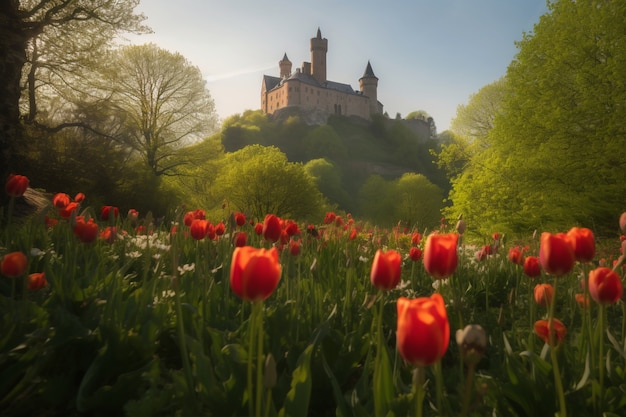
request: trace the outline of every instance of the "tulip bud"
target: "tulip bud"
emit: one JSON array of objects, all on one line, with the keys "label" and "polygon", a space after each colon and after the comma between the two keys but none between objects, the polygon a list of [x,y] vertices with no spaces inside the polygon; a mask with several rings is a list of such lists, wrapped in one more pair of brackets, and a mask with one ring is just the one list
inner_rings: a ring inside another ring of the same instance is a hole
[{"label": "tulip bud", "polygon": [[623,234],[626,234],[626,212],[623,212],[620,217],[619,221],[619,225],[621,230]]},{"label": "tulip bud", "polygon": [[478,362],[482,356],[487,346],[487,338],[485,330],[480,325],[472,324],[473,325],[468,325],[463,329],[456,330],[456,342],[459,347],[461,354],[468,363],[473,362],[474,364]]},{"label": "tulip bud", "polygon": [[457,233],[462,234],[465,232],[466,228],[466,223],[463,219],[459,219],[456,225],[456,229]]}]

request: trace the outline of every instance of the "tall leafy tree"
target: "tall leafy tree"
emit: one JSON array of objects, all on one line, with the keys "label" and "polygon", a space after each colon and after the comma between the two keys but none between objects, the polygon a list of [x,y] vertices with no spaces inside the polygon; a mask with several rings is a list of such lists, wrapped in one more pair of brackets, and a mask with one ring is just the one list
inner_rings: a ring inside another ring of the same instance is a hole
[{"label": "tall leafy tree", "polygon": [[507,80],[510,90],[503,102],[502,112],[496,118],[489,136],[490,149],[473,158],[468,169],[455,182],[452,196],[454,213],[470,213],[467,219],[485,227],[510,224],[513,230],[531,231],[537,228],[561,229],[578,223],[602,230],[612,230],[619,213],[624,210],[626,149],[623,145],[626,138],[626,106],[626,34],[621,17],[626,16],[626,3],[611,1],[581,1],[560,0],[549,3],[549,11],[518,44],[519,52],[507,71]]},{"label": "tall leafy tree", "polygon": [[467,104],[462,104],[457,107],[455,118],[452,120],[451,129],[456,135],[466,138],[469,142],[480,141],[486,141],[488,135],[493,128],[496,117],[502,112],[502,104],[507,92],[507,85],[506,76],[501,78],[483,87],[476,93],[471,95]]},{"label": "tall leafy tree", "polygon": [[156,176],[175,174],[175,168],[190,161],[178,152],[184,146],[199,141],[216,130],[217,120],[214,104],[198,66],[194,66],[181,55],[160,48],[153,44],[124,46],[114,52],[108,63],[101,71],[102,83],[98,84],[98,97],[89,101],[89,107],[93,111],[107,115],[105,128],[111,129],[111,119],[117,120],[116,131],[110,134],[119,142],[129,147],[144,160],[147,168]]},{"label": "tall leafy tree", "polygon": [[[13,166],[11,155],[13,149],[19,146],[21,138],[20,111],[20,99],[24,90],[28,94],[23,107],[28,120],[35,120],[37,112],[36,95],[38,90],[50,85],[55,77],[45,77],[38,83],[39,69],[47,68],[52,75],[53,67],[61,73],[64,68],[70,73],[72,60],[78,56],[72,53],[81,50],[81,56],[88,51],[97,54],[101,45],[114,36],[126,31],[141,32],[147,29],[140,24],[145,18],[133,12],[139,0],[5,0],[0,3],[0,82],[0,183],[4,183],[10,169],[19,168]],[[0,202],[5,201],[4,189],[0,189]],[[58,47],[51,46],[56,42]],[[42,40],[47,40],[45,46]],[[57,36],[64,36],[60,40]]]}]

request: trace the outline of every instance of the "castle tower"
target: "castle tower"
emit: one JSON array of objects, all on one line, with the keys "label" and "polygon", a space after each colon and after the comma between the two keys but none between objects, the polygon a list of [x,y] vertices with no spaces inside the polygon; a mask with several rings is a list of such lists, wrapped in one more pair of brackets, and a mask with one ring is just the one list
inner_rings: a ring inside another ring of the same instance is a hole
[{"label": "castle tower", "polygon": [[328,48],[328,42],[326,38],[322,38],[320,29],[318,28],[316,37],[311,39],[310,41],[312,76],[319,82],[323,84],[327,81],[326,60],[326,55]]},{"label": "castle tower", "polygon": [[377,87],[378,83],[378,78],[374,74],[369,61],[363,75],[359,80],[360,90],[363,95],[369,97],[370,114],[374,114],[378,113]]},{"label": "castle tower", "polygon": [[290,76],[291,74],[292,65],[285,52],[284,56],[280,62],[279,60],[280,76],[282,78],[286,78]]}]

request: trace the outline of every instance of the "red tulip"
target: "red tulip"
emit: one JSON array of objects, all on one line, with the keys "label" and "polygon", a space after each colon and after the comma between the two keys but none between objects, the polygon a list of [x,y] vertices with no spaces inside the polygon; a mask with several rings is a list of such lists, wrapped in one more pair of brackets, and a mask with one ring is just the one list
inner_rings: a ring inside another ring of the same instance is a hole
[{"label": "red tulip", "polygon": [[27,288],[31,291],[35,291],[45,287],[48,283],[45,277],[45,272],[35,273],[29,274],[27,281]]},{"label": "red tulip", "polygon": [[247,234],[244,232],[238,232],[235,236],[235,246],[237,247],[241,247],[246,246],[247,242]]},{"label": "red tulip", "polygon": [[5,191],[8,196],[16,198],[18,197],[22,197],[29,185],[29,180],[26,176],[20,175],[10,174],[5,185]]},{"label": "red tulip", "polygon": [[58,193],[56,194],[55,194],[52,201],[54,206],[57,208],[62,209],[66,208],[70,203],[70,198],[68,194],[64,193]]},{"label": "red tulip", "polygon": [[83,202],[85,198],[85,194],[80,192],[76,194],[74,198],[74,202],[79,203]]},{"label": "red tulip", "polygon": [[271,242],[276,242],[280,238],[282,230],[280,219],[276,215],[272,214],[267,214],[264,220],[262,233],[265,239]]},{"label": "red tulip", "polygon": [[45,221],[46,228],[52,228],[58,224],[58,220],[50,217],[46,215],[44,218],[44,223]]},{"label": "red tulip", "polygon": [[11,252],[4,255],[0,264],[0,273],[5,276],[12,278],[18,277],[22,275],[26,272],[28,265],[28,261],[26,255],[19,251]]},{"label": "red tulip", "polygon": [[614,304],[622,297],[623,287],[620,277],[615,271],[606,267],[599,267],[589,272],[588,288],[590,296],[599,304]]},{"label": "red tulip", "polygon": [[416,366],[429,366],[442,358],[448,348],[450,336],[450,328],[443,298],[437,293],[429,297],[410,299],[403,297],[397,299],[397,322],[396,343],[398,351],[406,361]]},{"label": "red tulip", "polygon": [[254,230],[256,235],[259,236],[263,233],[263,224],[261,223],[256,223],[254,226]]},{"label": "red tulip", "polygon": [[234,215],[234,219],[237,226],[243,226],[246,222],[246,218],[244,214],[240,212],[236,212]]},{"label": "red tulip", "polygon": [[411,237],[411,244],[414,245],[418,245],[421,243],[421,239],[422,237],[420,233],[416,232],[414,232]]},{"label": "red tulip", "polygon": [[107,226],[100,234],[100,238],[109,244],[113,244],[117,238],[117,228],[112,226]]},{"label": "red tulip", "polygon": [[567,333],[567,330],[565,326],[560,320],[554,318],[550,321],[552,321],[552,325],[550,325],[548,320],[539,320],[535,322],[534,326],[534,330],[537,335],[546,343],[550,344],[550,333],[552,333],[552,346],[555,346],[561,343],[564,339]]},{"label": "red tulip", "polygon": [[289,250],[292,256],[297,256],[300,254],[301,248],[301,244],[300,240],[291,240],[289,243]]},{"label": "red tulip", "polygon": [[543,307],[549,306],[552,302],[553,297],[554,293],[554,288],[549,284],[546,283],[542,284],[537,284],[534,289],[534,298],[537,304]]},{"label": "red tulip", "polygon": [[409,251],[409,256],[411,260],[415,262],[419,261],[422,257],[422,251],[420,248],[416,247],[411,247]]},{"label": "red tulip", "polygon": [[230,282],[231,288],[236,295],[245,300],[252,301],[259,301],[268,298],[273,292],[277,286],[280,279],[281,271],[281,266],[279,262],[277,249],[274,247],[268,250],[264,249],[258,249],[248,246],[235,248],[232,257],[230,275]]},{"label": "red tulip", "polygon": [[119,210],[117,207],[111,206],[103,206],[101,209],[101,216],[102,220],[107,221],[111,218],[111,213],[113,216],[113,218],[118,218],[119,214]]},{"label": "red tulip", "polygon": [[375,254],[371,270],[370,278],[373,285],[380,290],[389,290],[395,288],[400,281],[401,273],[401,254],[394,250],[390,250],[385,252],[379,249]]},{"label": "red tulip", "polygon": [[358,232],[356,228],[352,228],[349,235],[349,240],[354,240],[358,236]]},{"label": "red tulip", "polygon": [[215,234],[218,236],[222,236],[225,232],[225,225],[223,222],[219,222],[219,223],[215,225]]},{"label": "red tulip", "polygon": [[86,223],[83,217],[80,216],[76,218],[76,222],[73,229],[74,234],[84,243],[90,243],[94,241],[97,237],[98,233],[98,226],[91,217]]},{"label": "red tulip", "polygon": [[183,222],[187,227],[191,226],[192,221],[196,219],[203,220],[207,219],[206,218],[206,214],[204,210],[198,209],[194,211],[192,211],[186,212],[183,217]]},{"label": "red tulip", "polygon": [[540,265],[539,258],[532,256],[527,256],[524,260],[523,268],[524,274],[531,278],[535,278],[541,274],[541,269]]},{"label": "red tulip", "polygon": [[584,309],[588,308],[590,303],[589,301],[589,297],[582,293],[579,293],[575,294],[575,299],[579,306]]},{"label": "red tulip", "polygon": [[286,233],[289,237],[299,235],[301,233],[297,223],[296,222],[292,220],[288,220],[285,225],[284,229]]},{"label": "red tulip", "polygon": [[208,228],[209,224],[209,221],[200,219],[194,219],[190,226],[190,233],[193,239],[200,240],[204,239],[207,235]]},{"label": "red tulip", "polygon": [[136,222],[137,221],[139,216],[139,212],[135,209],[129,209],[127,216],[127,219],[132,222]]},{"label": "red tulip", "polygon": [[524,264],[523,249],[518,246],[509,249],[508,259],[513,263],[515,264],[522,265]]},{"label": "red tulip", "polygon": [[457,267],[458,259],[457,250],[458,234],[443,234],[433,233],[428,236],[425,246],[423,262],[426,270],[430,275],[437,279],[444,279],[453,274]]},{"label": "red tulip", "polygon": [[71,202],[64,207],[65,208],[60,208],[59,211],[59,215],[63,218],[68,219],[72,214],[78,207],[78,203],[75,202]]},{"label": "red tulip", "polygon": [[546,232],[541,234],[540,251],[539,257],[542,268],[546,273],[557,276],[562,276],[568,274],[573,268],[575,261],[575,256],[573,248],[569,238],[564,233],[554,234]]},{"label": "red tulip", "polygon": [[573,227],[567,234],[573,248],[576,260],[580,262],[588,262],[592,261],[595,255],[595,240],[593,232],[587,228],[581,228]]},{"label": "red tulip", "polygon": [[327,212],[324,219],[323,223],[326,225],[332,224],[335,220],[336,218],[336,214],[333,212]]},{"label": "red tulip", "polygon": [[207,221],[206,236],[207,236],[209,240],[215,240],[217,236],[216,229],[216,227],[211,223]]}]

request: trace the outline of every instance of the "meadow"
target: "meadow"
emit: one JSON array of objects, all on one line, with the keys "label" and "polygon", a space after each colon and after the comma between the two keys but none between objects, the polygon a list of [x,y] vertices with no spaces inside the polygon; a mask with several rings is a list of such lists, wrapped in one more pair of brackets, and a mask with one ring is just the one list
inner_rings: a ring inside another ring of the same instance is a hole
[{"label": "meadow", "polygon": [[24,192],[18,184],[6,185],[11,201],[3,210],[0,246],[0,411],[4,416],[239,416],[243,415],[316,416],[617,416],[626,414],[626,312],[622,294],[622,259],[616,218],[616,236],[599,239],[584,227],[561,231],[539,231],[518,242],[494,231],[492,236],[471,235],[472,224],[444,219],[436,230],[374,227],[344,214],[329,213],[314,224],[303,224],[269,214],[264,220],[225,210],[221,219],[207,219],[202,209],[181,208],[171,219],[153,219],[150,213],[121,213],[114,207],[89,207],[84,196],[55,195],[40,211],[26,218],[16,216],[14,205]]}]

